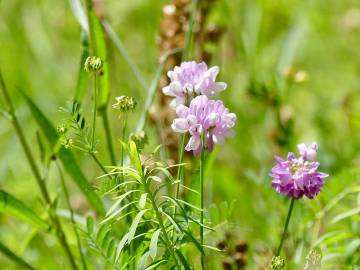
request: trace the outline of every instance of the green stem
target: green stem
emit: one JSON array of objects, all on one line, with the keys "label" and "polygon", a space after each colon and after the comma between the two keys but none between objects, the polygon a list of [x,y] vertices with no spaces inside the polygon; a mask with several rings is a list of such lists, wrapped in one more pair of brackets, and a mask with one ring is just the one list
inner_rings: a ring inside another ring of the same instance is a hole
[{"label": "green stem", "polygon": [[[202,225],[203,223],[204,225],[204,172],[205,154],[203,149],[202,148],[200,155],[200,207],[202,210],[200,214],[200,242],[202,247],[204,244],[204,229]],[[201,258],[201,265],[202,269],[205,269],[205,258],[204,253],[202,253]]]},{"label": "green stem", "polygon": [[[108,173],[106,169],[102,164],[100,161],[93,152],[88,153],[90,154],[90,155],[94,160],[103,172],[106,174]],[[113,179],[110,177],[109,175],[110,179]]]},{"label": "green stem", "polygon": [[[183,163],[184,155],[184,150],[186,138],[186,135],[182,133],[179,145],[179,158],[178,163],[181,164]],[[176,190],[176,199],[180,198],[179,197],[179,193],[181,181],[182,176],[183,166],[179,166],[177,172],[177,176],[176,180],[180,182],[177,183]]]},{"label": "green stem", "polygon": [[102,113],[102,118],[105,131],[106,138],[107,142],[108,151],[109,153],[111,162],[114,167],[116,164],[116,158],[112,141],[111,131],[108,118],[107,111],[105,108]]},{"label": "green stem", "polygon": [[98,75],[94,74],[94,78],[93,95],[93,111],[92,128],[91,143],[92,151],[95,147],[94,145],[95,139],[95,132],[96,124],[97,106],[97,76]]},{"label": "green stem", "polygon": [[166,230],[162,219],[161,214],[156,204],[155,199],[152,192],[151,191],[149,185],[150,184],[146,182],[145,178],[144,181],[145,191],[147,192],[153,208],[156,214],[163,236],[163,237],[166,247],[168,250],[175,263],[177,269],[181,270],[181,267],[175,254],[174,247],[174,246],[171,242]]},{"label": "green stem", "polygon": [[2,74],[0,69],[0,82],[2,91],[6,102],[8,107],[8,111],[11,116],[11,121],[13,125],[22,146],[24,150],[25,154],[36,180],[46,204],[50,207],[49,216],[55,228],[57,237],[66,254],[71,265],[72,269],[77,270],[77,266],[69,245],[68,244],[63,230],[60,222],[56,214],[52,210],[52,202],[45,183],[42,178],[39,170],[34,159],[33,155],[27,142],[26,141],[25,136],[18,120],[15,113],[15,110],[5,84]]},{"label": "green stem", "polygon": [[292,198],[291,201],[288,212],[284,227],[284,228],[281,240],[278,248],[276,254],[276,256],[279,256],[282,248],[283,244],[287,231],[290,219],[294,204],[295,200],[296,199]]},{"label": "green stem", "polygon": [[61,182],[65,197],[68,207],[70,214],[70,221],[71,221],[76,238],[80,256],[82,262],[83,268],[83,270],[86,270],[87,268],[86,261],[83,253],[79,234],[78,233],[76,226],[76,223],[74,217],[74,212],[71,206],[68,190],[66,186],[63,174],[60,167],[59,163],[56,160],[56,166],[57,166]]},{"label": "green stem", "polygon": [[[123,142],[125,142],[126,131],[127,125],[127,115],[124,116],[122,131],[121,140]],[[124,148],[122,145],[121,150],[121,157],[120,164],[122,168],[124,165]],[[121,182],[125,181],[124,180],[124,175],[122,172],[121,177]]]}]

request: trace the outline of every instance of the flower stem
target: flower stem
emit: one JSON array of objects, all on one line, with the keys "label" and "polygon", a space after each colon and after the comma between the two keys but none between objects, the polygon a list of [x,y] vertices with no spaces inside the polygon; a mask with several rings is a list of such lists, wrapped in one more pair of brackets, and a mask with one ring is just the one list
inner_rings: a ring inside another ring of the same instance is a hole
[{"label": "flower stem", "polygon": [[92,149],[96,148],[95,147],[94,145],[95,139],[95,132],[96,124],[97,106],[97,76],[98,75],[94,74],[94,78],[93,95],[93,112],[92,127],[91,144]]},{"label": "flower stem", "polygon": [[28,144],[25,138],[24,133],[16,116],[15,110],[6,87],[2,74],[0,69],[0,83],[3,94],[8,107],[8,111],[11,117],[11,121],[14,127],[16,133],[24,150],[25,154],[36,180],[46,204],[50,207],[49,212],[49,216],[51,221],[55,228],[57,238],[59,242],[63,248],[73,270],[78,270],[75,260],[68,243],[60,222],[57,216],[54,212],[52,208],[52,204],[50,196],[45,183],[36,164],[35,160]]},{"label": "flower stem", "polygon": [[106,138],[107,142],[108,151],[110,156],[110,160],[113,166],[117,165],[116,164],[116,158],[114,149],[112,141],[111,131],[108,118],[107,109],[104,109],[102,112],[102,117],[105,133]]},{"label": "flower stem", "polygon": [[282,247],[287,231],[290,219],[294,204],[295,200],[296,199],[292,198],[290,204],[287,216],[285,223],[283,232],[281,240],[278,248],[276,254],[276,256],[279,256],[281,251]]},{"label": "flower stem", "polygon": [[[123,142],[125,142],[126,131],[127,125],[127,115],[124,116],[122,131],[121,140]],[[120,162],[121,167],[125,166],[124,165],[124,148],[122,145],[121,149],[121,153]],[[121,181],[122,183],[124,179],[124,175],[122,172],[121,177]]]},{"label": "flower stem", "polygon": [[[179,158],[178,162],[179,164],[183,163],[184,155],[184,151],[186,136],[187,135],[183,134],[182,133],[179,145]],[[176,180],[180,182],[177,183],[176,190],[176,199],[178,199],[179,195],[180,186],[181,182],[183,167],[184,166],[179,166],[177,171],[177,175]]]},{"label": "flower stem", "polygon": [[[204,230],[203,226],[204,222],[204,210],[203,212],[204,206],[204,171],[205,155],[204,151],[202,148],[200,155],[200,207],[202,210],[200,214],[200,242],[202,247],[204,243]],[[205,258],[203,253],[202,252],[201,259],[201,265],[202,269],[205,269]]]}]

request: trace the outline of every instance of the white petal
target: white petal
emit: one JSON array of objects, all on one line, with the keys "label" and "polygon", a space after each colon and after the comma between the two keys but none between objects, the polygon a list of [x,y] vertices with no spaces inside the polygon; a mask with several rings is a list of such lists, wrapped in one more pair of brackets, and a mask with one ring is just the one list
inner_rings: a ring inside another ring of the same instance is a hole
[{"label": "white petal", "polygon": [[196,125],[197,123],[197,119],[195,115],[190,114],[190,115],[187,116],[187,120],[190,126]]},{"label": "white petal", "polygon": [[196,150],[199,146],[201,141],[199,136],[191,136],[188,143],[185,148],[185,150],[189,151],[194,150]]},{"label": "white petal", "polygon": [[182,133],[186,133],[187,132],[189,128],[188,121],[186,119],[182,118],[176,118],[175,120],[174,118],[172,125],[171,124],[172,129],[176,132]]}]

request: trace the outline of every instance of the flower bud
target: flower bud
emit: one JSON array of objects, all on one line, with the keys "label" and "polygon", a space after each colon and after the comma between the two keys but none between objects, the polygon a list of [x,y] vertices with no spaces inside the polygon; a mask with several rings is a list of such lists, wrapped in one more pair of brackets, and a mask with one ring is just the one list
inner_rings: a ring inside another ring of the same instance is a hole
[{"label": "flower bud", "polygon": [[62,141],[62,145],[67,149],[70,149],[71,148],[73,144],[73,140],[71,139],[66,139]]},{"label": "flower bud", "polygon": [[134,141],[139,151],[143,149],[144,147],[148,142],[148,138],[145,132],[143,131],[139,131],[141,132],[131,133],[128,139]]},{"label": "flower bud", "polygon": [[271,269],[275,270],[279,270],[284,268],[285,266],[285,260],[279,256],[275,256],[272,258],[271,265]]},{"label": "flower bud", "polygon": [[57,132],[60,134],[65,134],[67,131],[67,129],[65,125],[63,123],[61,126],[60,124],[57,128]]},{"label": "flower bud", "polygon": [[125,113],[132,111],[136,108],[137,103],[133,97],[129,96],[120,96],[115,98],[117,102],[116,103],[112,105],[112,108],[120,110],[120,112]]},{"label": "flower bud", "polygon": [[91,57],[89,56],[86,60],[84,66],[84,70],[87,72],[92,72],[96,73],[101,71],[103,65],[103,61],[98,57],[95,56]]}]

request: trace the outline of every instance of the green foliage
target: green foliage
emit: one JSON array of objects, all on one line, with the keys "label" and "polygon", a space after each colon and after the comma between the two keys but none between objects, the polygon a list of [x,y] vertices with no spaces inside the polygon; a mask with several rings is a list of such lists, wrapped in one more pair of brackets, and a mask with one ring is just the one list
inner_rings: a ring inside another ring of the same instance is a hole
[{"label": "green foliage", "polygon": [[2,190],[0,190],[0,211],[1,213],[5,213],[16,217],[42,230],[46,231],[50,230],[50,225],[37,215],[32,209],[28,207],[19,200],[14,197],[8,193]]}]

